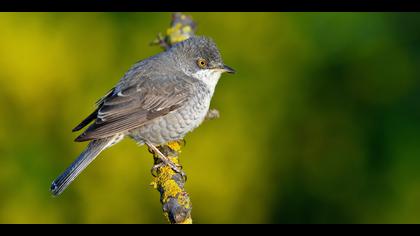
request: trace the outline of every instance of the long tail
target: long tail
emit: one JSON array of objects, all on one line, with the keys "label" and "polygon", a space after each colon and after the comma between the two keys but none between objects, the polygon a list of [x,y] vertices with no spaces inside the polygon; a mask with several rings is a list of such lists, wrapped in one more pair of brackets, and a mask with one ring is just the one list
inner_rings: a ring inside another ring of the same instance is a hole
[{"label": "long tail", "polygon": [[72,182],[96,157],[100,154],[103,150],[112,145],[115,140],[115,137],[110,137],[108,138],[98,139],[90,142],[87,147],[73,163],[58,177],[52,182],[50,189],[51,193],[55,196],[60,195]]}]

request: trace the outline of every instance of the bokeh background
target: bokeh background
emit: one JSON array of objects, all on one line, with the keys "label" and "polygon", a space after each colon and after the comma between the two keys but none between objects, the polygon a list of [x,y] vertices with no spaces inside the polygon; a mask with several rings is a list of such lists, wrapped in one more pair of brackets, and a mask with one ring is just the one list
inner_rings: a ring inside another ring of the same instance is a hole
[{"label": "bokeh background", "polygon": [[[210,36],[217,42],[226,63],[237,70],[237,75],[223,75],[211,105],[222,113],[220,119],[207,122],[186,137],[187,145],[183,151],[181,160],[189,178],[186,186],[193,203],[193,218],[195,223],[420,223],[420,71],[420,14],[380,13],[190,13],[198,23],[198,34]],[[159,47],[148,46],[159,32],[164,32],[170,21],[171,13],[0,13],[0,223],[166,223],[162,215],[158,192],[150,187],[152,159],[145,147],[140,147],[128,139],[106,151],[57,199],[49,194],[50,182],[74,160],[87,144],[72,142],[77,135],[70,130],[94,109],[94,103],[112,87],[134,62],[162,51]]]}]

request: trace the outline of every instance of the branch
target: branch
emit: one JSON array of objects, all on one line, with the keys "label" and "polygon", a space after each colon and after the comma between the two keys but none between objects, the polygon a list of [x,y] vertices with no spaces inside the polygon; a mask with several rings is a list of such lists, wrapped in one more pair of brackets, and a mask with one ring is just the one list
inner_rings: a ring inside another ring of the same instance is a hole
[{"label": "branch", "polygon": [[196,30],[196,24],[190,16],[185,15],[181,13],[174,13],[172,16],[172,20],[170,28],[166,29],[166,33],[163,37],[160,32],[157,37],[151,44],[153,45],[157,45],[161,46],[164,50],[168,50],[174,44],[182,41],[187,39],[192,36],[193,36]]},{"label": "branch", "polygon": [[[173,224],[191,224],[192,222],[191,214],[192,206],[188,193],[185,191],[184,187],[186,180],[181,174],[174,171],[169,167],[164,165],[152,170],[153,170],[154,181],[150,184],[160,192],[160,200],[163,206],[163,212],[168,221]],[[168,50],[174,44],[185,40],[194,35],[196,28],[196,24],[191,17],[180,13],[173,13],[172,20],[170,27],[166,31],[166,35],[158,34],[157,39],[152,42],[152,45],[160,45],[164,50]],[[174,163],[179,165],[179,154],[182,148],[185,144],[185,140],[180,140],[165,144],[157,147],[163,154],[171,159]],[[206,120],[214,119],[219,117],[219,112],[214,109],[210,109],[206,117]],[[154,155],[154,165],[160,164],[161,160],[154,154],[152,150],[148,150]]]},{"label": "branch", "polygon": [[[188,193],[185,191],[184,186],[186,180],[180,173],[176,173],[172,168],[166,165],[157,168],[155,173],[151,173],[154,175],[154,179],[151,185],[160,192],[160,200],[163,206],[164,215],[171,224],[191,224],[192,222],[191,214],[192,206]],[[157,147],[163,154],[171,159],[175,164],[179,164],[179,153],[181,152],[181,148],[185,145],[185,141],[177,141],[162,145]],[[154,165],[161,163],[161,159],[154,154]],[[148,151],[153,154],[152,150]]]}]

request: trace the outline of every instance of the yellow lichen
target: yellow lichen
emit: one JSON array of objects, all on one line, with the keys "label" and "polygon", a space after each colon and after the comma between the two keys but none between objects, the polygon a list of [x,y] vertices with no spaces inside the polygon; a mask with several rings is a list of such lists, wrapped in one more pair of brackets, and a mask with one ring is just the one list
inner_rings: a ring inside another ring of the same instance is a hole
[{"label": "yellow lichen", "polygon": [[190,207],[190,202],[188,196],[186,196],[183,194],[179,194],[177,198],[178,203],[186,208],[190,208],[191,206]]},{"label": "yellow lichen", "polygon": [[[184,194],[183,190],[173,178],[175,172],[170,167],[166,166],[159,167],[158,174],[154,180],[151,184],[155,189],[159,188],[163,188],[161,199],[162,203],[166,203],[169,202],[170,198],[176,198],[179,204],[186,208],[190,208],[189,200]],[[186,217],[180,224],[192,224],[192,220],[190,217]],[[165,218],[170,222],[169,215],[166,211],[164,214]],[[174,149],[182,147],[178,144],[173,144]],[[177,161],[177,157],[170,157],[172,161]]]},{"label": "yellow lichen", "polygon": [[175,37],[171,37],[171,43],[172,45],[177,43],[180,42],[184,41],[184,40],[189,38],[189,36],[180,34],[176,35]]},{"label": "yellow lichen", "polygon": [[155,189],[157,189],[158,185],[159,184],[155,181],[153,181],[150,183],[150,187],[151,186]]},{"label": "yellow lichen", "polygon": [[180,152],[183,145],[180,143],[183,141],[171,141],[173,142],[168,142],[167,145],[170,149],[171,148],[173,151]]},{"label": "yellow lichen", "polygon": [[169,214],[166,212],[163,213],[163,214],[165,218],[166,219],[167,219],[170,224],[171,222],[169,219]]},{"label": "yellow lichen", "polygon": [[188,25],[186,27],[185,25],[182,29],[183,34],[184,33],[188,33],[192,31],[191,27]]},{"label": "yellow lichen", "polygon": [[178,223],[181,224],[192,224],[192,218],[188,217],[184,220],[185,221]]},{"label": "yellow lichen", "polygon": [[154,188],[158,188],[159,186],[163,189],[164,189],[162,196],[162,202],[167,203],[170,197],[176,197],[180,192],[181,194],[182,190],[180,187],[173,178],[172,178],[175,173],[171,168],[167,166],[164,166],[159,169],[159,173],[155,178],[155,179],[152,183],[154,187]]},{"label": "yellow lichen", "polygon": [[189,26],[182,27],[184,26],[180,23],[178,23],[173,26],[167,29],[166,32],[167,37],[169,37],[170,43],[172,45],[179,42],[183,41],[189,38],[190,37],[187,33],[191,31],[191,27]]},{"label": "yellow lichen", "polygon": [[172,27],[167,29],[166,34],[166,35],[171,36],[178,31],[179,31],[182,26],[182,24],[180,23],[178,23]]}]

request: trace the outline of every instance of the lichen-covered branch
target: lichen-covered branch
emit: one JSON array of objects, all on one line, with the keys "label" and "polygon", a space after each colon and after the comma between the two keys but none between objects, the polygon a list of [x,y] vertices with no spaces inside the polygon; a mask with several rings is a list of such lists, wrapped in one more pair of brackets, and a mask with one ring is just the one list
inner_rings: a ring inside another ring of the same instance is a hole
[{"label": "lichen-covered branch", "polygon": [[[191,214],[192,206],[188,193],[185,191],[184,187],[186,179],[180,173],[176,173],[173,169],[165,165],[161,165],[161,166],[153,170],[154,179],[152,183],[152,186],[159,191],[164,214],[170,223],[177,224],[191,224],[192,222]],[[159,34],[156,40],[152,42],[152,44],[161,46],[164,50],[168,50],[173,44],[183,41],[194,35],[197,26],[190,16],[179,13],[173,13],[172,20],[170,27],[166,31],[165,35]],[[171,159],[175,164],[180,165],[179,156],[182,148],[185,144],[184,140],[172,142],[163,145],[157,147],[163,154]],[[218,117],[219,113],[217,110],[213,109],[208,112],[206,119],[213,119]],[[160,164],[161,160],[154,153],[154,166]]]},{"label": "lichen-covered branch", "polygon": [[[164,165],[156,169],[156,173],[152,173],[155,177],[151,185],[160,192],[160,200],[163,206],[163,212],[168,221],[173,224],[191,224],[192,222],[191,214],[192,206],[188,193],[185,191],[184,186],[186,180],[180,173],[176,173],[172,168],[166,165]],[[176,141],[157,147],[163,154],[171,159],[175,164],[179,164],[179,154],[185,143],[184,141]],[[160,164],[161,160],[158,156],[154,155],[154,165]]]},{"label": "lichen-covered branch", "polygon": [[160,32],[157,37],[152,43],[152,45],[157,45],[161,46],[164,50],[168,50],[174,44],[182,41],[187,39],[195,34],[196,24],[193,20],[191,16],[188,16],[181,13],[173,13],[170,28],[167,29],[164,37]]}]

